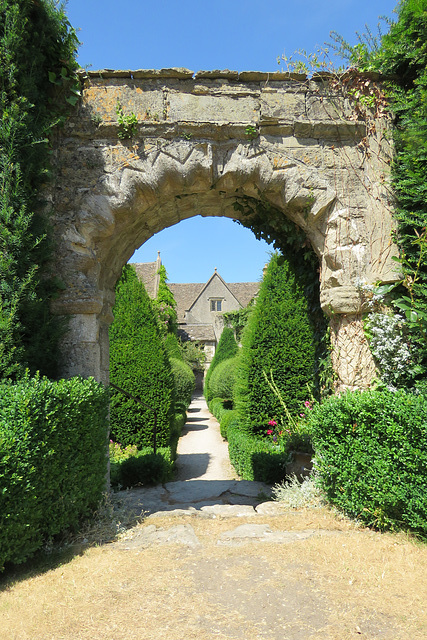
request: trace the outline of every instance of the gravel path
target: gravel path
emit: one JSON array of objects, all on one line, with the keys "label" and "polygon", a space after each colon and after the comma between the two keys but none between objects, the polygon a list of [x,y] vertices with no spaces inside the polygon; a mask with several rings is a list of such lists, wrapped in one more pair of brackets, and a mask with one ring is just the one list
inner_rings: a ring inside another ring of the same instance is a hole
[{"label": "gravel path", "polygon": [[176,481],[193,480],[230,480],[238,478],[229,460],[227,443],[221,436],[218,422],[209,411],[204,396],[194,396],[187,414],[187,420],[178,443],[176,467],[177,467]]}]

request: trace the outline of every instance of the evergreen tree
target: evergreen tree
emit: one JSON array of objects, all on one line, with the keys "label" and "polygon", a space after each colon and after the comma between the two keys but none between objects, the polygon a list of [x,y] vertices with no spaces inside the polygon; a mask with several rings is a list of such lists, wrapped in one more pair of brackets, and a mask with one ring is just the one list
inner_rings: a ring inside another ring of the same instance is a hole
[{"label": "evergreen tree", "polygon": [[168,277],[164,265],[161,266],[158,272],[160,277],[159,280],[159,288],[156,298],[153,302],[153,306],[157,313],[159,322],[160,330],[163,335],[169,333],[176,334],[178,326],[177,319],[176,302],[172,293],[167,284]]},{"label": "evergreen tree", "polygon": [[312,388],[314,384],[315,368],[315,355],[314,332],[303,287],[291,263],[275,253],[271,259],[252,313],[243,334],[235,391],[235,403],[238,410],[242,428],[248,432],[256,433],[265,432],[266,426],[269,420],[281,417],[286,421],[286,413],[278,397],[272,390],[268,380],[275,383],[290,413],[295,415],[308,395],[307,383]]},{"label": "evergreen tree", "polygon": [[116,286],[116,301],[113,311],[115,318],[110,328],[110,378],[113,383],[132,395],[141,399],[150,409],[126,397],[118,391],[113,391],[111,399],[111,431],[113,439],[125,446],[132,444],[140,448],[153,445],[154,417],[153,408],[157,413],[157,446],[165,446],[169,445],[170,429],[173,412],[173,389],[174,385],[170,363],[163,344],[155,314],[148,295],[143,285],[139,280],[133,267],[125,264],[121,277]]}]

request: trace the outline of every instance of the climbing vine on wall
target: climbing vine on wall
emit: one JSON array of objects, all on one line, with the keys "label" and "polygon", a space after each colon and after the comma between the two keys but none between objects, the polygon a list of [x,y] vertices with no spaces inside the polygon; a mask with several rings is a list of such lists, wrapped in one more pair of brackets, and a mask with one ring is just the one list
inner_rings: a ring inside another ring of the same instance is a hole
[{"label": "climbing vine on wall", "polygon": [[427,369],[427,351],[426,347],[427,325],[427,133],[427,0],[402,0],[396,9],[397,21],[389,24],[389,32],[374,39],[363,33],[357,46],[351,47],[339,36],[335,35],[338,52],[360,71],[376,71],[386,75],[385,91],[389,108],[394,116],[393,136],[395,152],[392,168],[392,185],[396,198],[395,216],[398,226],[395,239],[400,249],[399,267],[403,275],[400,286],[379,287],[379,293],[389,297],[388,302],[403,314],[408,332],[407,339],[412,348],[412,365],[416,365],[416,377],[423,378]]},{"label": "climbing vine on wall", "polygon": [[62,9],[51,0],[0,0],[0,288],[0,377],[19,376],[25,366],[54,377],[57,360],[57,345],[62,331],[60,323],[49,314],[49,301],[59,288],[49,271],[49,263],[52,253],[48,217],[41,212],[40,189],[49,177],[50,136],[54,127],[59,124],[78,97],[78,84],[74,73],[78,65],[75,60],[78,40]]}]

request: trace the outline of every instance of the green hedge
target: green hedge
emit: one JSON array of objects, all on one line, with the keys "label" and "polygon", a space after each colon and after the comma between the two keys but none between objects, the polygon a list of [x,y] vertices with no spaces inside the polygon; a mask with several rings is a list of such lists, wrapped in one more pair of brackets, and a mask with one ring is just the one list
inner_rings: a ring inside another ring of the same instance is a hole
[{"label": "green hedge", "polygon": [[210,379],[216,367],[223,361],[227,359],[232,358],[237,355],[239,348],[235,339],[233,330],[231,328],[225,327],[222,332],[220,339],[210,366],[205,376],[204,394],[208,403],[213,397],[210,390]]},{"label": "green hedge", "polygon": [[230,460],[240,477],[246,480],[252,480],[265,482],[271,484],[282,481],[285,476],[288,454],[277,451],[273,444],[268,441],[246,433],[240,430],[238,422],[233,419],[229,424],[227,430],[228,443]]},{"label": "green hedge", "polygon": [[40,201],[45,201],[38,191],[44,190],[51,171],[53,129],[78,101],[79,85],[75,72],[78,68],[76,57],[78,42],[75,30],[70,26],[63,6],[50,0],[0,0],[0,218],[1,240],[0,263],[0,377],[22,376],[26,368],[53,377],[57,376],[59,347],[64,327],[60,317],[50,314],[50,301],[57,295],[60,284],[52,267],[53,247],[49,206],[40,208]]},{"label": "green hedge", "polygon": [[81,517],[88,516],[97,506],[105,489],[107,468],[108,392],[92,379],[84,380],[77,378],[52,382],[46,379],[28,378],[16,384],[2,383],[0,389],[0,568],[7,561],[21,564],[43,545],[44,540],[78,524]]},{"label": "green hedge", "polygon": [[[110,328],[110,377],[112,382],[157,411],[157,446],[168,446],[170,442],[170,431],[173,418],[173,380],[170,363],[163,345],[149,297],[139,280],[133,267],[125,265],[122,275],[116,287],[116,301],[113,310],[115,318]],[[153,445],[154,412],[115,390],[111,395],[111,438],[125,446],[135,444],[139,449]]]},{"label": "green hedge", "polygon": [[308,304],[301,278],[292,265],[281,256],[274,254],[271,259],[252,313],[243,333],[234,396],[235,406],[239,413],[242,429],[252,434],[264,433],[270,419],[287,421],[287,417],[278,395],[273,392],[264,376],[273,379],[290,413],[297,415],[303,402],[309,394],[307,383],[311,389],[314,385],[315,371],[315,336],[308,309]]},{"label": "green hedge", "polygon": [[176,410],[181,410],[186,411],[191,402],[192,395],[195,387],[195,376],[189,365],[180,359],[174,358],[170,358],[171,371],[173,379],[175,406]]},{"label": "green hedge", "polygon": [[236,378],[236,370],[238,359],[237,355],[235,357],[226,359],[217,365],[211,375],[209,381],[209,395],[212,399],[217,397],[232,400],[233,396],[233,390]]},{"label": "green hedge", "polygon": [[238,424],[238,416],[237,411],[230,409],[232,410],[224,410],[221,417],[220,422],[220,434],[224,439],[228,439],[228,429],[231,424]]},{"label": "green hedge", "polygon": [[169,358],[175,358],[184,361],[182,353],[178,339],[176,335],[172,333],[168,333],[165,337],[163,343],[166,352]]},{"label": "green hedge", "polygon": [[111,462],[110,469],[111,484],[114,489],[124,489],[140,485],[147,486],[170,481],[173,475],[173,456],[170,447],[159,448],[155,456],[151,448],[145,448],[138,452],[136,456],[131,456],[122,461],[115,462]]},{"label": "green hedge", "polygon": [[371,390],[334,396],[312,410],[309,419],[309,425],[312,431],[321,484],[329,500],[349,515],[381,529],[410,529],[426,537],[427,533],[427,400],[425,396],[417,396],[400,391],[392,392]]}]

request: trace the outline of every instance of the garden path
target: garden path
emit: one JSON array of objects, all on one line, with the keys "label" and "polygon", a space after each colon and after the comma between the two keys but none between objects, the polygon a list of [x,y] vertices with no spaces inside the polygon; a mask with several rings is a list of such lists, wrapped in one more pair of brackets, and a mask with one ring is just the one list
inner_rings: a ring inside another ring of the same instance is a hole
[{"label": "garden path", "polygon": [[194,395],[187,413],[187,420],[184,426],[178,443],[176,467],[177,469],[176,480],[180,481],[196,479],[202,480],[229,480],[238,478],[229,460],[227,442],[221,437],[219,424],[215,417],[210,413],[204,395]]}]

